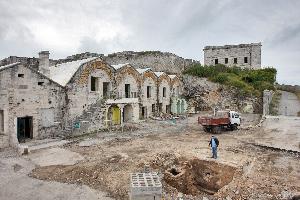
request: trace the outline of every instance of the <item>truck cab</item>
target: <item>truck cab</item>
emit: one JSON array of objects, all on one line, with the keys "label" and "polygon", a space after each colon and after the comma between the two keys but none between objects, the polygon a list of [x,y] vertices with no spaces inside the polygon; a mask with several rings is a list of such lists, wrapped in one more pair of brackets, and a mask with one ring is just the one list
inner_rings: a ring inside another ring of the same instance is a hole
[{"label": "truck cab", "polygon": [[230,123],[231,125],[240,126],[241,120],[240,116],[237,112],[233,111],[229,111],[228,115],[229,113]]}]

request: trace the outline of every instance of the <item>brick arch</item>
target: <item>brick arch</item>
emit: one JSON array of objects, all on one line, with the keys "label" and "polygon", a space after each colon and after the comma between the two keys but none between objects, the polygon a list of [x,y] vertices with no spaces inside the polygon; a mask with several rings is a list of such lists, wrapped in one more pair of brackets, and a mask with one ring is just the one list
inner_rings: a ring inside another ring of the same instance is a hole
[{"label": "brick arch", "polygon": [[170,77],[166,74],[165,73],[159,77],[158,80],[158,84],[162,84],[161,83],[164,79],[167,80],[167,81],[170,87],[171,85],[171,81]]},{"label": "brick arch", "polygon": [[106,63],[102,61],[96,61],[88,64],[87,65],[83,70],[80,76],[78,83],[81,84],[88,84],[88,78],[89,76],[94,70],[99,69],[100,69],[106,72],[110,78],[111,80],[113,77],[113,69]]},{"label": "brick arch", "polygon": [[140,77],[140,75],[138,71],[134,68],[131,66],[127,66],[129,65],[122,67],[121,69],[117,70],[116,75],[116,84],[119,85],[121,81],[125,76],[126,74],[130,75],[134,76],[133,77],[136,81],[139,87],[141,82]]},{"label": "brick arch", "polygon": [[142,78],[143,82],[147,79],[145,78],[152,78],[155,83],[157,82],[157,77],[154,72],[150,71],[148,71],[144,73],[143,76],[143,80]]},{"label": "brick arch", "polygon": [[181,81],[180,80],[177,76],[171,80],[171,86],[173,87],[176,82],[178,82],[180,86],[181,85]]}]

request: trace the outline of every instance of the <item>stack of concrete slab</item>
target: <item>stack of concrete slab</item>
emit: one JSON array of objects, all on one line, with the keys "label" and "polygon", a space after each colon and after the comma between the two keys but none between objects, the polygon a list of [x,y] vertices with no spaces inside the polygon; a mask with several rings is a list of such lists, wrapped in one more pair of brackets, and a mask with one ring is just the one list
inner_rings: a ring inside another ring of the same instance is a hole
[{"label": "stack of concrete slab", "polygon": [[131,176],[130,194],[129,195],[131,200],[160,200],[162,197],[162,185],[159,178],[158,173],[154,172],[151,172],[147,173],[132,173]]}]

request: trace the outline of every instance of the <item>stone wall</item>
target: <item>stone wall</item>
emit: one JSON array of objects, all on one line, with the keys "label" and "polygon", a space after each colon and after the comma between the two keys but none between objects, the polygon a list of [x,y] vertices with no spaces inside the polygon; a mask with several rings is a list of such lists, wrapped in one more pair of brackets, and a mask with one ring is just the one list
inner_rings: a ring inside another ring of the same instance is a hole
[{"label": "stone wall", "polygon": [[110,64],[113,64],[128,63],[132,65],[136,68],[146,68],[150,67],[153,71],[163,71],[167,73],[171,73],[176,74],[180,73],[185,69],[191,65],[195,63],[199,63],[201,62],[190,59],[185,59],[174,54],[165,52],[153,51],[136,52],[130,51],[124,51],[126,52],[122,52],[111,54],[110,54],[104,57],[104,60]]},{"label": "stone wall", "polygon": [[[261,68],[261,43],[252,43],[250,44],[231,45],[219,46],[207,46],[203,49],[204,53],[204,64],[207,65],[223,64],[227,66],[236,66],[244,68],[258,69]],[[234,59],[238,59],[236,63],[235,64]],[[246,57],[247,61],[245,62],[244,58],[245,59]],[[226,63],[227,58],[228,62]],[[217,64],[216,62],[217,59]]]},{"label": "stone wall", "polygon": [[263,115],[266,116],[264,115],[269,115],[270,113],[270,106],[272,99],[273,95],[273,91],[268,90],[264,90],[263,95]]},{"label": "stone wall", "polygon": [[[164,113],[167,113],[167,106],[170,106],[171,91],[170,84],[171,86],[170,78],[166,75],[164,78],[163,75],[159,78],[158,83],[158,91],[157,89],[158,95],[157,93],[158,101],[158,106],[157,110]],[[163,90],[165,87],[165,96],[163,96]]]},{"label": "stone wall", "polygon": [[185,96],[188,102],[188,112],[206,111],[204,110],[210,111],[214,108],[218,108],[220,110],[227,109],[234,110],[245,113],[262,113],[262,102],[261,98],[257,97],[250,97],[240,96],[238,92],[235,88],[229,87],[216,83],[210,82],[205,78],[201,78],[192,76],[184,75],[183,77],[184,91],[183,95]]},{"label": "stone wall", "polygon": [[[67,115],[67,119],[66,128],[69,132],[69,134],[76,132],[80,133],[91,131],[103,127],[103,123],[105,115],[104,96],[102,89],[103,82],[110,82],[113,86],[113,74],[112,70],[101,61],[97,59],[95,62],[89,63],[82,65],[69,82],[66,87],[66,97],[67,107],[66,111]],[[91,91],[91,76],[98,77],[98,87],[96,91]]]},{"label": "stone wall", "polygon": [[[106,56],[102,54],[86,52],[69,56],[66,58],[55,60],[50,59],[50,65],[54,65],[56,64],[68,62],[97,56],[104,59],[108,64],[114,64],[127,63],[131,64],[136,68],[143,68],[150,67],[154,71],[163,71],[168,73],[177,74],[181,72],[190,65],[201,62],[195,60],[189,59],[185,59],[174,54],[166,52],[154,51],[144,51],[140,52],[126,51],[123,52],[113,53]],[[25,57],[11,56],[0,61],[0,66],[18,62],[22,63],[23,65],[30,66],[37,69],[39,63],[39,59],[34,57],[30,58],[31,57]]]},{"label": "stone wall", "polygon": [[0,71],[0,110],[4,110],[4,133],[1,140],[6,142],[1,143],[3,148],[9,145],[14,145],[18,144],[17,135],[17,118],[24,117],[32,117],[32,134],[33,138],[43,138],[56,135],[63,125],[65,101],[64,96],[64,89],[57,84],[52,82],[44,76],[35,71],[21,65],[16,66]]},{"label": "stone wall", "polygon": [[[157,102],[157,79],[153,72],[149,71],[151,72],[146,72],[143,76],[143,80],[141,86],[141,103],[144,108],[145,106],[145,110],[144,117],[147,118],[155,114],[155,109],[153,114],[152,109],[152,105],[155,105]],[[151,88],[150,97],[147,97],[147,86],[150,86]]]},{"label": "stone wall", "polygon": [[[39,58],[31,57],[24,57],[14,56],[10,56],[1,60],[0,61],[0,66],[6,65],[18,62],[25,66],[29,66],[37,70],[38,68],[39,62]],[[50,66],[62,63],[89,58],[94,57],[103,57],[104,55],[102,54],[86,52],[82,53],[81,53],[69,56],[65,58],[56,60],[52,59],[49,60],[50,64]]]}]

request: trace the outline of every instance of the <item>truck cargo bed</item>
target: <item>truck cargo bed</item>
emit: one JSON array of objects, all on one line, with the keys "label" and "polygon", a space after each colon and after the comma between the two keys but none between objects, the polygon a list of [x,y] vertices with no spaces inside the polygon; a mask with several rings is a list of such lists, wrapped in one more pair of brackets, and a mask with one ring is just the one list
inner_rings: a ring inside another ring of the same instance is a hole
[{"label": "truck cargo bed", "polygon": [[198,123],[204,126],[213,126],[224,125],[228,125],[230,123],[230,119],[229,118],[225,118],[211,117],[198,117]]}]

